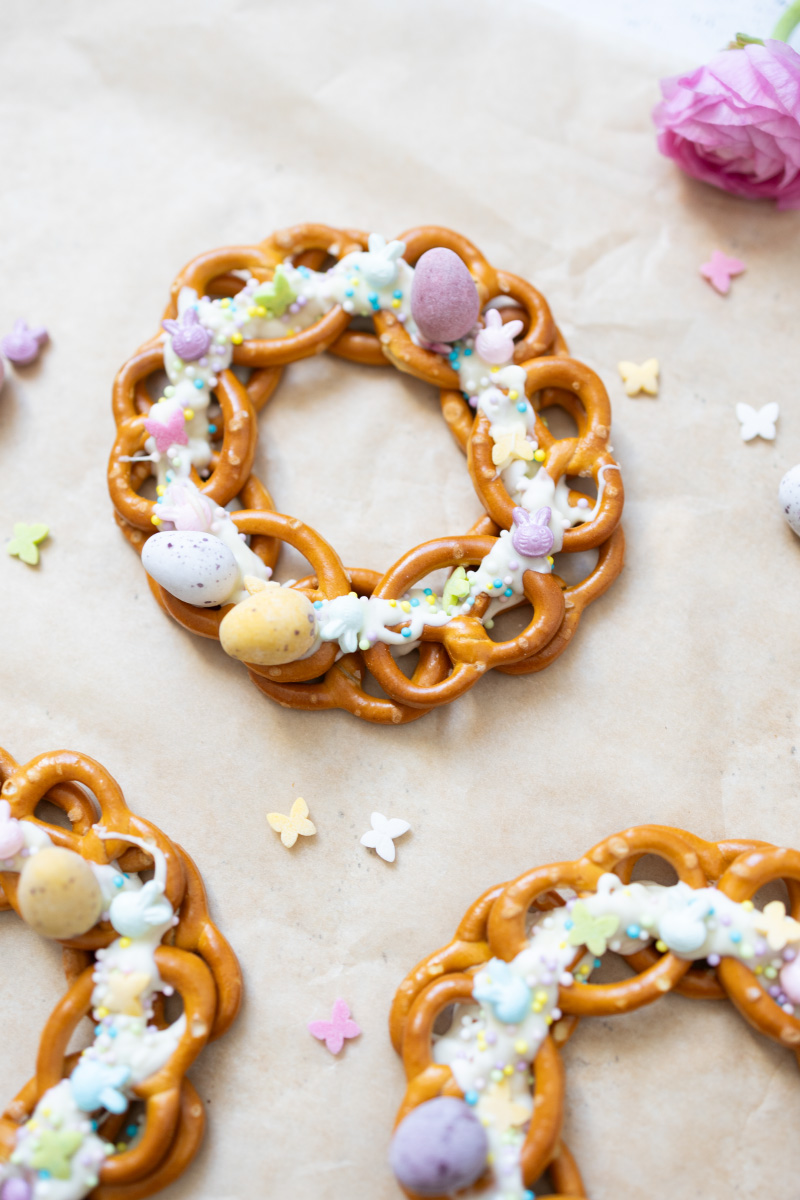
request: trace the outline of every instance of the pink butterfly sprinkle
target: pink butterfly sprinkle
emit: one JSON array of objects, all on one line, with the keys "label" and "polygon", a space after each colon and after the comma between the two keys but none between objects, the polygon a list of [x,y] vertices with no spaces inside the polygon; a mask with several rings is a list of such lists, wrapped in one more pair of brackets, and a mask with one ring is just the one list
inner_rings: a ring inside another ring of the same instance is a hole
[{"label": "pink butterfly sprinkle", "polygon": [[146,431],[153,436],[156,442],[156,448],[159,453],[165,453],[172,444],[187,445],[188,439],[185,428],[185,417],[182,409],[176,409],[170,414],[165,422],[160,421],[152,416],[145,419],[144,424]]},{"label": "pink butterfly sprinkle", "polygon": [[334,1055],[340,1052],[344,1044],[345,1039],[351,1039],[361,1035],[361,1030],[357,1023],[351,1019],[349,1006],[343,999],[337,999],[334,1003],[332,1011],[332,1017],[330,1021],[313,1021],[308,1024],[308,1029],[315,1038],[325,1042],[327,1049]]},{"label": "pink butterfly sprinkle", "polygon": [[731,278],[741,274],[746,270],[746,264],[740,260],[726,255],[718,249],[712,253],[711,259],[700,267],[700,272],[720,294],[727,294],[730,288]]}]

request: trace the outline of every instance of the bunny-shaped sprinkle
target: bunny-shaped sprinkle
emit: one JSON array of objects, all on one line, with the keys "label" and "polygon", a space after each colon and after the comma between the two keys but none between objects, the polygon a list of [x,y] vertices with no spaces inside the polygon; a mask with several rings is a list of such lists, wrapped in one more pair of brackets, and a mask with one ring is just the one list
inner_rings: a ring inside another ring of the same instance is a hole
[{"label": "bunny-shaped sprinkle", "polygon": [[320,626],[320,635],[323,641],[339,641],[342,648],[346,653],[351,653],[358,649],[359,635],[363,627],[365,615],[364,609],[355,592],[352,592],[345,596],[336,597],[328,605]]},{"label": "bunny-shaped sprinkle", "polygon": [[79,1061],[69,1080],[73,1098],[78,1108],[85,1112],[93,1112],[103,1108],[110,1112],[119,1113],[125,1112],[128,1106],[128,1099],[121,1090],[129,1081],[131,1074],[129,1066],[114,1066],[84,1055]]},{"label": "bunny-shaped sprinkle", "polygon": [[12,817],[9,803],[5,800],[0,800],[0,861],[14,858],[25,846],[22,827],[19,821]]},{"label": "bunny-shaped sprinkle", "polygon": [[200,360],[207,352],[212,340],[212,332],[200,324],[197,309],[189,306],[178,320],[170,319],[162,319],[162,327],[172,336],[172,350],[185,362]]},{"label": "bunny-shaped sprinkle", "polygon": [[24,319],[20,318],[15,322],[12,332],[3,337],[0,343],[0,350],[14,365],[29,365],[38,358],[41,349],[48,337],[47,330],[42,326],[29,327]]},{"label": "bunny-shaped sprinkle", "polygon": [[131,938],[140,938],[161,926],[170,925],[174,910],[164,895],[162,884],[154,879],[146,883],[140,890],[121,892],[112,900],[109,911],[109,918],[115,930],[123,936]]},{"label": "bunny-shaped sprinkle", "polygon": [[534,558],[549,555],[554,543],[554,535],[548,526],[552,515],[550,507],[544,506],[533,515],[521,507],[516,507],[511,514],[515,527],[511,536],[512,546],[521,555]]},{"label": "bunny-shaped sprinkle", "polygon": [[523,330],[523,321],[513,320],[503,324],[501,313],[496,309],[489,309],[484,315],[485,327],[476,335],[475,348],[478,354],[485,362],[500,366],[513,360],[514,350],[514,337]]},{"label": "bunny-shaped sprinkle", "polygon": [[530,1012],[531,1000],[531,990],[522,978],[514,973],[505,961],[494,958],[489,961],[477,977],[473,989],[473,995],[479,1002],[490,1004],[497,1020],[507,1024],[518,1024]]},{"label": "bunny-shaped sprinkle", "polygon": [[377,290],[392,286],[397,276],[397,261],[402,255],[405,249],[405,243],[397,240],[387,243],[382,235],[373,233],[368,236],[369,251],[359,257],[360,270],[367,283]]}]

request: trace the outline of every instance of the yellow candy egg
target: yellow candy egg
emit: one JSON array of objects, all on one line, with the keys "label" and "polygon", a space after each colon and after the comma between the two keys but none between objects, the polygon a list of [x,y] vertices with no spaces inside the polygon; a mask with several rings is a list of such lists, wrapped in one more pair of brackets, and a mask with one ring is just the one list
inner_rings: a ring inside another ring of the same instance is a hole
[{"label": "yellow candy egg", "polygon": [[58,939],[74,938],[89,931],[99,920],[103,907],[103,900],[99,884],[88,862],[75,852],[65,848],[46,847],[27,859],[20,876],[17,895],[21,914],[26,923],[43,936]]},{"label": "yellow candy egg", "polygon": [[231,609],[220,623],[219,633],[222,647],[229,655],[242,661],[262,665],[278,665],[295,661],[311,650],[317,635],[317,621],[313,605],[302,592],[246,576],[244,583],[251,595]]}]

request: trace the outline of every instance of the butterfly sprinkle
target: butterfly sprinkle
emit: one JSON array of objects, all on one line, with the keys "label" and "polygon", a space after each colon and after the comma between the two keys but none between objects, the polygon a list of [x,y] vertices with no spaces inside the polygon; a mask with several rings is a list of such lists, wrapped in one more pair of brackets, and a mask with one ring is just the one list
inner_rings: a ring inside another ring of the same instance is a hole
[{"label": "butterfly sprinkle", "polygon": [[731,278],[739,275],[746,270],[746,264],[742,261],[727,255],[716,249],[708,262],[701,265],[700,273],[718,293],[725,295],[730,291]]},{"label": "butterfly sprinkle", "polygon": [[741,436],[743,441],[749,441],[757,437],[772,441],[776,434],[776,424],[779,414],[779,404],[773,401],[766,404],[757,410],[745,402],[741,402],[736,405],[736,415],[741,424]]},{"label": "butterfly sprinkle", "polygon": [[297,840],[298,836],[310,836],[315,835],[317,831],[315,826],[309,818],[309,809],[303,797],[298,797],[292,805],[289,816],[275,812],[267,814],[267,820],[272,829],[280,834],[282,843],[286,848],[291,848]]},{"label": "butterfly sprinkle", "polygon": [[618,363],[618,370],[622,379],[626,392],[630,396],[634,396],[642,392],[656,396],[658,392],[659,361],[655,358],[651,358],[640,364],[628,361],[622,361]]},{"label": "butterfly sprinkle", "polygon": [[313,1021],[308,1024],[309,1032],[317,1039],[324,1042],[328,1050],[335,1055],[341,1051],[345,1041],[359,1036],[362,1032],[359,1026],[351,1017],[349,1007],[343,999],[337,999],[334,1003],[330,1021],[323,1020]]},{"label": "butterfly sprinkle", "polygon": [[388,818],[374,811],[371,815],[372,829],[364,834],[360,840],[361,844],[369,848],[375,849],[376,853],[387,862],[394,862],[396,855],[394,840],[410,830],[410,825],[407,821],[397,818]]},{"label": "butterfly sprinkle", "polygon": [[9,555],[16,556],[26,563],[33,566],[37,565],[39,561],[39,553],[38,546],[49,536],[49,529],[47,525],[41,524],[34,524],[16,523],[14,527],[14,535],[8,543],[6,548]]}]

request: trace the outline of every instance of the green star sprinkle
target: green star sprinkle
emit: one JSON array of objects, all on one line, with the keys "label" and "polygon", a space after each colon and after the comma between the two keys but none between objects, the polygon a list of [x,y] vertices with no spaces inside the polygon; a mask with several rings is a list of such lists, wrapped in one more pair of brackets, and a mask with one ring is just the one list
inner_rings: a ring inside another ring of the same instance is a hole
[{"label": "green star sprinkle", "polygon": [[270,318],[282,316],[291,303],[296,299],[296,293],[289,282],[282,265],[277,266],[272,281],[262,284],[254,295],[254,303],[264,308]]},{"label": "green star sprinkle", "polygon": [[33,524],[17,523],[14,527],[14,535],[7,545],[7,551],[9,555],[16,556],[29,565],[36,565],[39,560],[38,544],[44,541],[49,536],[49,527],[43,524]]},{"label": "green star sprinkle", "polygon": [[31,1159],[32,1166],[37,1170],[46,1171],[55,1178],[65,1180],[71,1177],[71,1159],[83,1142],[83,1135],[76,1131],[59,1131],[47,1129],[40,1134],[37,1147]]},{"label": "green star sprinkle", "polygon": [[443,593],[442,604],[445,609],[459,604],[461,600],[470,593],[470,584],[466,577],[465,567],[458,567],[453,572],[446,584]]},{"label": "green star sprinkle", "polygon": [[619,925],[619,918],[613,915],[593,917],[586,906],[582,901],[577,901],[571,911],[572,927],[569,932],[568,945],[584,946],[594,955],[600,957],[605,953],[608,939],[615,933]]}]

